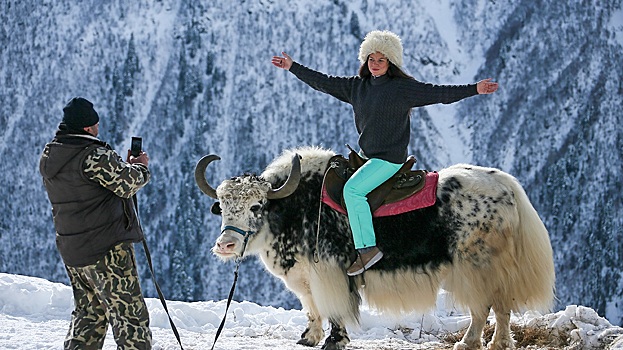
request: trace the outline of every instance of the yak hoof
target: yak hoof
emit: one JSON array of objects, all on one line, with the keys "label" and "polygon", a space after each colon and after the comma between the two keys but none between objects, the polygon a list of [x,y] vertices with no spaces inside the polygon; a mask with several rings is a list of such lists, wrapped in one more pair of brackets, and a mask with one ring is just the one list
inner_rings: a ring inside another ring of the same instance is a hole
[{"label": "yak hoof", "polygon": [[506,339],[499,341],[495,342],[491,341],[487,346],[487,350],[510,350],[515,349],[515,344],[513,340],[511,339]]},{"label": "yak hoof", "polygon": [[316,344],[308,339],[302,338],[301,339],[297,341],[297,344],[306,346],[310,347],[314,347]]},{"label": "yak hoof", "polygon": [[350,339],[346,336],[342,337],[341,335],[338,340],[338,337],[332,336],[329,336],[325,341],[324,345],[320,349],[327,350],[342,350],[346,348],[346,344],[350,343]]},{"label": "yak hoof", "polygon": [[320,348],[323,350],[342,350],[345,348],[335,343],[327,341],[326,341],[322,347]]},{"label": "yak hoof", "polygon": [[312,331],[309,327],[305,329],[305,331],[301,334],[301,338],[297,341],[297,345],[298,344],[310,347],[315,347],[320,341],[324,335],[324,331],[321,327],[317,329],[315,328],[316,332]]},{"label": "yak hoof", "polygon": [[481,341],[480,344],[472,344],[470,345],[463,341],[460,341],[454,344],[453,350],[479,350],[483,349],[483,346]]}]

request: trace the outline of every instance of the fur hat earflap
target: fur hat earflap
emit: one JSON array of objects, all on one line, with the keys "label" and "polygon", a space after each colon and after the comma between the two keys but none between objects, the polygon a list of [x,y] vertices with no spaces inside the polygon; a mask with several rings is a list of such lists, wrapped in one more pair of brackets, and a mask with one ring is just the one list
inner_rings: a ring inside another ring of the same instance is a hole
[{"label": "fur hat earflap", "polygon": [[375,30],[368,33],[361,44],[358,57],[360,62],[363,64],[367,61],[369,55],[376,52],[379,52],[386,56],[388,60],[401,69],[403,62],[403,49],[400,37],[392,32]]}]

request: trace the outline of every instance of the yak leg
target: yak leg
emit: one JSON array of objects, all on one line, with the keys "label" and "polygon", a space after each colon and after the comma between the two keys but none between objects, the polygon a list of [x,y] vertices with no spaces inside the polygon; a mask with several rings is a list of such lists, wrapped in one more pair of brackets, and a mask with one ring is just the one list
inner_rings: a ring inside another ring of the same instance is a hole
[{"label": "yak leg", "polygon": [[288,275],[282,278],[285,283],[287,288],[294,292],[297,296],[307,314],[308,322],[307,327],[301,335],[301,339],[296,343],[303,345],[313,347],[317,345],[324,337],[325,333],[322,327],[322,318],[311,294],[310,283],[308,278],[309,274],[309,267],[302,264],[297,264],[297,266],[291,270]]},{"label": "yak leg", "polygon": [[488,345],[489,350],[497,350],[514,349],[515,345],[513,340],[511,336],[510,323],[510,312],[505,310],[501,311],[494,306],[493,308],[495,315],[496,322],[495,329],[492,340]]},{"label": "yak leg", "polygon": [[[307,327],[301,335],[301,339],[296,343],[298,344],[313,347],[317,345],[324,336],[324,331],[322,327],[322,319],[316,309],[315,305],[311,299],[310,295],[306,298],[300,298],[301,303],[307,311],[308,322]],[[303,299],[309,299],[307,302]]]},{"label": "yak leg", "polygon": [[345,326],[336,322],[331,321],[331,332],[329,336],[325,341],[325,342],[321,349],[326,350],[340,350],[345,349],[346,345],[350,342]]},{"label": "yak leg", "polygon": [[454,345],[454,350],[470,350],[483,349],[482,333],[488,316],[489,315],[490,307],[486,307],[484,308],[474,309],[470,309],[471,321],[469,326],[466,332],[461,341]]}]

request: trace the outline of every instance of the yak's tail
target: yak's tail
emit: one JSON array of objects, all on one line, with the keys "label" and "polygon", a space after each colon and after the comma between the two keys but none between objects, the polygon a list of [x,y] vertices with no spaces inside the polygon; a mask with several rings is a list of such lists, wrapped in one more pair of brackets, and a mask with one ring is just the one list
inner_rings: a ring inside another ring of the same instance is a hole
[{"label": "yak's tail", "polygon": [[519,224],[516,228],[514,237],[517,262],[519,270],[514,290],[516,300],[529,309],[548,311],[553,307],[555,287],[555,272],[552,247],[547,230],[524,190],[517,180],[513,178],[512,185],[519,218]]}]

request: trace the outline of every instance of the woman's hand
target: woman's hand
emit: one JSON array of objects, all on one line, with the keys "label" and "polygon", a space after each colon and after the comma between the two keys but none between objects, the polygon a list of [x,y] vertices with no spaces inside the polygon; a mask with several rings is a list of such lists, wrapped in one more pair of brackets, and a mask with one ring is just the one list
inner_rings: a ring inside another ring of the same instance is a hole
[{"label": "woman's hand", "polygon": [[479,81],[477,84],[477,90],[478,94],[490,94],[494,92],[498,89],[499,85],[498,83],[490,81],[493,79],[489,78]]},{"label": "woman's hand", "polygon": [[273,56],[271,63],[275,66],[283,69],[288,70],[291,68],[293,61],[291,57],[284,52],[282,52],[282,56]]}]

